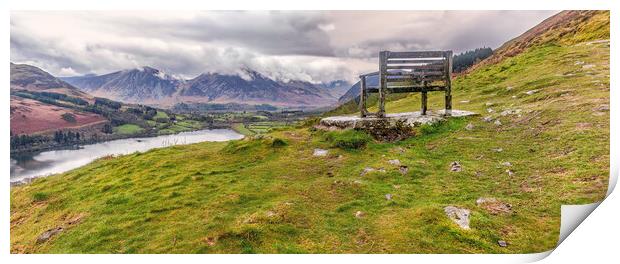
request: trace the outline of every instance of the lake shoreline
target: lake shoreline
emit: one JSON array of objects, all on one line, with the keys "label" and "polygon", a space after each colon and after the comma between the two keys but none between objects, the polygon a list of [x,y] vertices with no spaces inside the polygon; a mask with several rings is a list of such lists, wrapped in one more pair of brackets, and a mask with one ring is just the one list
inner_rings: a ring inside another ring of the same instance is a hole
[{"label": "lake shoreline", "polygon": [[36,146],[23,149],[10,149],[10,157],[13,157],[13,155],[23,155],[48,151],[63,150],[82,147],[84,146],[101,143],[117,140],[125,139],[138,138],[146,138],[162,136],[167,135],[173,135],[182,133],[186,132],[190,132],[203,130],[224,129],[234,129],[229,125],[210,125],[212,126],[207,126],[197,129],[168,134],[159,134],[151,132],[146,132],[135,134],[123,134],[109,135],[108,137],[97,139],[93,139],[85,140],[81,142],[77,143],[73,142],[64,144],[59,144]]},{"label": "lake shoreline", "polygon": [[194,144],[204,142],[219,142],[242,139],[245,136],[229,128],[220,128],[212,129],[208,128],[204,129],[191,131],[186,131],[174,134],[153,136],[154,137],[132,137],[113,140],[78,146],[67,146],[62,149],[15,154],[11,155],[10,185],[13,186],[27,184],[38,178],[45,177],[62,173],[84,166],[99,158],[112,155],[113,156],[124,155],[139,152],[145,152],[154,149],[178,145]]}]

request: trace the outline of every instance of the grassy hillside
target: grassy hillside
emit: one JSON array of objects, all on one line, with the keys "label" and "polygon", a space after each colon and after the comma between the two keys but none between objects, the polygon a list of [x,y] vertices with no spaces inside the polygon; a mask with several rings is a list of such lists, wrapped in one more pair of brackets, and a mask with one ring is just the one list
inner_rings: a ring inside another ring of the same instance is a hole
[{"label": "grassy hillside", "polygon": [[[418,129],[416,136],[396,143],[374,142],[359,134],[326,133],[306,127],[280,129],[263,136],[226,143],[204,143],[153,150],[146,153],[104,158],[78,169],[11,189],[11,252],[62,253],[423,253],[525,253],[546,251],[554,247],[559,236],[560,205],[590,203],[602,199],[607,189],[609,170],[609,42],[595,41],[566,44],[549,43],[530,48],[497,64],[484,66],[454,81],[454,108],[479,112],[481,116],[451,119],[447,122]],[[451,205],[471,209],[471,230],[463,230],[445,216],[443,207]],[[419,95],[410,95],[387,103],[388,112],[414,111],[419,109]],[[507,213],[475,204],[479,197],[492,197],[513,207]],[[46,242],[36,243],[37,237],[46,230],[57,227],[65,228]],[[429,96],[430,109],[442,108],[442,93],[434,93]],[[405,174],[387,161],[394,159],[409,167]],[[450,164],[453,160],[462,164],[462,172],[450,172]],[[312,156],[315,148],[329,149],[328,156]],[[347,149],[343,143],[355,141],[363,149]],[[497,240],[505,240],[509,245],[500,248]],[[364,174],[366,166],[377,169]]]}]

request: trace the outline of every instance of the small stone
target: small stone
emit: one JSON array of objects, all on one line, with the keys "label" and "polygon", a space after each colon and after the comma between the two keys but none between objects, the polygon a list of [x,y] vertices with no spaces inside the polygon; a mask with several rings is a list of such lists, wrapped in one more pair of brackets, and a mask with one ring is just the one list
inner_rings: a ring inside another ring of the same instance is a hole
[{"label": "small stone", "polygon": [[402,188],[401,187],[400,185],[393,185],[393,188],[398,189]]},{"label": "small stone", "polygon": [[316,148],[315,150],[314,148],[313,156],[326,156],[328,154],[328,150]]},{"label": "small stone", "polygon": [[460,101],[460,103],[468,103],[471,101],[467,100],[464,100]]},{"label": "small stone", "polygon": [[503,125],[502,124],[500,120],[495,120],[494,125],[499,126]]},{"label": "small stone", "polygon": [[492,120],[494,119],[490,116],[487,116],[483,118],[483,121],[488,122],[494,121]]},{"label": "small stone", "polygon": [[513,176],[514,174],[514,172],[508,169],[506,171],[508,174],[508,176]]},{"label": "small stone", "polygon": [[277,214],[275,212],[271,211],[267,211],[266,214],[267,217],[273,217]]},{"label": "small stone", "polygon": [[593,110],[601,112],[604,111],[609,111],[610,109],[609,105],[605,104],[601,105]]},{"label": "small stone", "polygon": [[504,166],[508,166],[509,167],[513,165],[509,162],[503,162],[502,165]]},{"label": "small stone", "polygon": [[392,200],[392,194],[386,194],[385,196],[386,200],[389,200],[387,201]]},{"label": "small stone", "polygon": [[501,247],[505,247],[507,246],[507,242],[503,240],[499,240],[498,243],[499,246]]},{"label": "small stone", "polygon": [[52,237],[57,234],[63,231],[64,230],[63,227],[58,227],[50,229],[49,229],[37,237],[36,243],[38,244],[43,243],[47,241]]},{"label": "small stone", "polygon": [[586,63],[583,61],[576,61],[574,65],[582,65]]},{"label": "small stone", "polygon": [[517,97],[518,96],[514,95],[510,97],[513,99],[516,99]]},{"label": "small stone", "polygon": [[459,162],[457,161],[453,161],[450,165],[450,171],[455,172],[459,172],[463,169],[462,168]]},{"label": "small stone", "polygon": [[394,159],[392,160],[388,160],[388,162],[389,164],[398,166],[401,165],[400,161],[398,159]]},{"label": "small stone", "polygon": [[384,168],[380,168],[376,171],[383,173],[387,172],[386,171]]},{"label": "small stone", "polygon": [[496,149],[492,149],[492,151],[497,152],[501,152],[504,150],[501,148],[494,148]]},{"label": "small stone", "polygon": [[583,65],[582,68],[584,69],[588,69],[593,68],[597,65],[591,64],[586,64],[588,65]]},{"label": "small stone", "polygon": [[403,165],[402,164],[399,168],[399,172],[403,175],[406,175],[408,172],[408,167]]},{"label": "small stone", "polygon": [[513,87],[511,86],[509,86],[505,88],[507,89],[505,90],[509,91],[513,89]]},{"label": "small stone", "polygon": [[365,215],[362,211],[358,211],[354,214],[356,218],[361,218],[365,216]]},{"label": "small stone", "polygon": [[358,180],[354,180],[353,183],[357,185],[361,185],[362,183],[362,181]]},{"label": "small stone", "polygon": [[469,224],[469,220],[470,212],[468,209],[460,208],[452,206],[448,206],[444,208],[444,210],[445,214],[450,218],[461,228],[466,230],[470,229]]},{"label": "small stone", "polygon": [[360,174],[360,176],[364,176],[369,173],[375,171],[375,169],[371,167],[366,167]]},{"label": "small stone", "polygon": [[540,90],[532,90],[525,92],[527,95],[531,95],[538,92]]},{"label": "small stone", "polygon": [[470,131],[474,129],[474,125],[472,123],[468,123],[468,124],[465,128],[465,129]]},{"label": "small stone", "polygon": [[489,108],[487,110],[488,113],[492,113],[495,111],[493,109]]},{"label": "small stone", "polygon": [[485,106],[491,106],[495,104],[491,102],[487,102],[486,101]]}]

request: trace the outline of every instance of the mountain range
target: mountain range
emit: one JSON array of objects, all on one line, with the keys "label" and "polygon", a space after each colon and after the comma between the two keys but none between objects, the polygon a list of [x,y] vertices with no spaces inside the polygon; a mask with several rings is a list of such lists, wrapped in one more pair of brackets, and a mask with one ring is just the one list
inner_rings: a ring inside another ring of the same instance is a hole
[{"label": "mountain range", "polygon": [[102,75],[88,75],[73,77],[61,77],[61,79],[74,86],[93,95],[130,103],[138,103],[165,106],[171,106],[177,103],[226,103],[267,104],[290,107],[299,106],[328,106],[337,103],[338,97],[351,86],[345,81],[336,81],[324,84],[316,84],[299,80],[282,81],[273,79],[251,69],[242,69],[242,75],[213,73],[205,73],[188,80],[179,79],[157,69],[145,66],[140,68],[119,71]]}]

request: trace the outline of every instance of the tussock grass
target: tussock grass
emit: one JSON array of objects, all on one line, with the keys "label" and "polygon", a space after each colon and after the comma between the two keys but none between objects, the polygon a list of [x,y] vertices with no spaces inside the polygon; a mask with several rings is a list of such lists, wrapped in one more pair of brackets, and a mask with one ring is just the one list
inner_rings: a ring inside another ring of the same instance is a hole
[{"label": "tussock grass", "polygon": [[[526,253],[547,251],[555,246],[559,235],[561,204],[589,204],[603,198],[607,189],[609,170],[609,112],[602,106],[609,105],[609,42],[588,45],[549,45],[537,47],[494,66],[487,66],[454,81],[454,108],[480,112],[480,117],[454,118],[437,125],[420,128],[415,137],[391,143],[372,141],[355,131],[334,133],[331,140],[325,140],[324,133],[303,127],[278,130],[264,136],[229,142],[214,142],[155,149],[145,153],[105,158],[66,173],[36,180],[31,184],[11,188],[11,252],[63,253]],[[471,230],[462,230],[445,216],[443,208],[450,205],[471,209]],[[80,223],[60,233],[47,242],[36,245],[36,237],[46,230],[62,225],[73,215],[85,215]],[[476,198],[492,197],[512,205],[511,214],[493,214],[476,205]],[[409,95],[387,103],[386,109],[392,112],[419,110],[419,95]],[[429,107],[442,108],[443,95],[430,93]],[[407,174],[387,162],[395,158],[408,167]],[[311,156],[314,148],[330,149],[326,157]],[[462,172],[450,172],[451,161],[458,161],[462,166]],[[487,116],[503,124],[499,126],[481,119]],[[363,150],[349,151],[348,146],[358,146],[365,143]],[[498,247],[497,240],[507,240],[508,247]],[[366,166],[378,169],[360,176]],[[365,214],[359,218],[354,216],[358,210]],[[392,200],[386,200],[385,194],[392,194]]]}]

